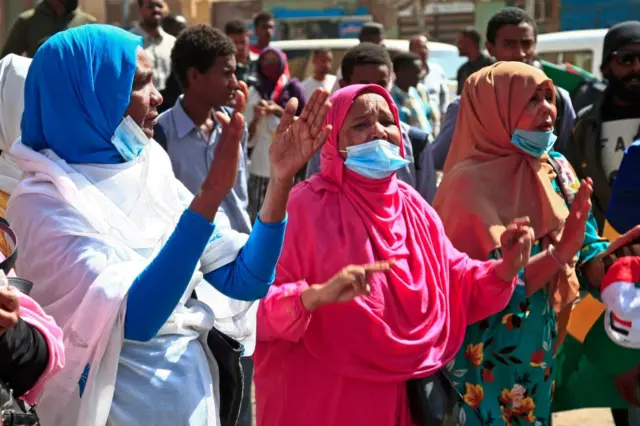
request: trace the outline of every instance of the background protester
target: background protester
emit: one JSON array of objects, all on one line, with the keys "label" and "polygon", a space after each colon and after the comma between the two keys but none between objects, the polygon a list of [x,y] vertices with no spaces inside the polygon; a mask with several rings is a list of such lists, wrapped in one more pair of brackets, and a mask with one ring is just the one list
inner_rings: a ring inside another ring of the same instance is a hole
[{"label": "background protester", "polygon": [[483,68],[493,64],[494,60],[483,52],[481,46],[481,35],[476,29],[471,27],[460,32],[457,38],[457,45],[460,55],[469,59],[459,68],[457,74],[457,87],[458,95],[461,94],[466,80],[470,75]]},{"label": "background protester", "polygon": [[427,90],[429,97],[430,103],[434,111],[434,134],[439,133],[441,119],[444,115],[449,101],[449,91],[447,85],[447,78],[443,68],[438,64],[433,61],[429,61],[429,55],[428,40],[426,36],[422,35],[418,35],[410,39],[409,48],[411,52],[415,54],[420,58],[422,66],[421,83]]},{"label": "background protester", "polygon": [[243,20],[237,19],[226,23],[224,29],[225,34],[232,40],[235,46],[236,70],[236,76],[238,80],[248,84],[250,76],[254,73],[255,63],[258,58],[258,54],[253,53],[249,48],[249,32],[247,26]]},{"label": "background protester", "polygon": [[571,140],[567,152],[567,157],[581,177],[590,176],[594,181],[594,212],[600,229],[602,230],[613,183],[624,152],[634,140],[640,137],[640,21],[630,21],[618,24],[609,30],[604,39],[601,70],[608,83],[603,96],[591,105],[581,111],[574,127],[574,135]]},{"label": "background protester", "polygon": [[[220,395],[229,383],[221,383],[215,358],[203,345],[213,328],[241,341],[254,331],[247,314],[251,301],[263,297],[273,280],[286,226],[286,205],[295,174],[326,139],[305,120],[293,120],[296,102],[288,104],[271,147],[271,176],[263,207],[250,236],[232,230],[220,204],[236,180],[240,141],[245,126],[241,113],[244,96],[238,93],[238,109],[230,118],[217,114],[224,128],[210,172],[195,197],[174,177],[167,153],[151,140],[161,97],[153,85],[151,62],[142,49],[142,39],[115,26],[93,25],[65,31],[49,39],[35,55],[26,82],[21,140],[10,150],[26,176],[13,194],[6,214],[22,243],[17,269],[27,279],[35,283],[33,296],[64,330],[67,367],[49,382],[37,408],[49,424],[87,426],[157,424],[219,425],[221,413],[232,409],[220,404]],[[191,297],[199,285],[212,285],[222,293],[214,307]],[[327,108],[325,93],[307,108],[316,112]],[[105,52],[100,61],[95,62],[95,51]]]},{"label": "background protester", "polygon": [[312,57],[313,73],[302,82],[302,87],[306,98],[310,98],[311,94],[320,87],[330,92],[337,80],[336,76],[331,73],[333,62],[333,55],[330,49],[326,48],[319,48],[314,50]]},{"label": "background protester", "polygon": [[[258,426],[280,426],[415,425],[410,412],[407,391],[407,380],[431,376],[450,362],[462,342],[465,327],[503,308],[513,292],[516,272],[526,264],[532,241],[527,219],[516,221],[503,233],[504,259],[480,263],[455,250],[444,233],[439,218],[415,190],[396,178],[395,171],[406,164],[397,109],[387,91],[379,85],[352,85],[335,92],[325,125],[330,133],[322,152],[322,171],[296,187],[288,205],[290,222],[277,272],[277,281],[259,307],[258,344],[254,358]],[[370,152],[377,152],[378,163],[371,169]]]},{"label": "background protester", "polygon": [[[486,47],[490,54],[498,61],[512,61],[533,65],[536,58],[535,54],[538,30],[535,20],[524,10],[514,7],[509,7],[500,10],[491,18],[487,26],[487,38]],[[555,151],[564,152],[571,136],[575,115],[569,93],[563,89],[554,85],[557,115],[554,130],[558,138],[554,147]],[[460,102],[459,96],[453,100],[448,108],[442,124],[442,127],[431,148],[436,169],[442,170],[449,151],[456,124]]]},{"label": "background protester", "polygon": [[[300,113],[305,106],[306,102],[300,82],[294,78],[289,78],[285,73],[287,61],[286,57],[278,48],[268,47],[263,50],[259,57],[257,67],[257,83],[249,89],[245,119],[248,124],[249,140],[249,145],[252,149],[249,168],[249,211],[251,220],[255,220],[263,202],[271,175],[270,160],[270,149],[273,138],[273,134],[281,119],[284,109],[291,98],[298,98],[296,116]],[[300,174],[304,178],[304,170]]]},{"label": "background protester", "polygon": [[166,86],[167,80],[171,72],[171,51],[175,42],[175,37],[166,32],[162,26],[164,15],[163,10],[166,6],[165,0],[138,0],[139,12],[141,21],[132,28],[131,32],[143,38],[143,44],[145,52],[152,62],[154,85],[159,91],[163,91]]},{"label": "background protester", "polygon": [[[401,122],[401,131],[405,155],[409,163],[397,170],[397,178],[413,187],[427,202],[431,202],[436,192],[436,175],[430,151],[427,147],[429,140],[428,134]],[[365,42],[357,45],[350,49],[344,56],[341,64],[342,76],[340,83],[343,87],[355,84],[376,84],[384,88],[389,87],[392,74],[392,64],[390,56],[386,49],[379,45]],[[312,158],[307,166],[306,174],[307,178],[321,171],[319,151]]]},{"label": "background protester", "polygon": [[95,18],[79,9],[77,0],[45,0],[38,3],[36,7],[21,14],[13,26],[5,42],[0,58],[12,53],[18,55],[25,55],[33,58],[38,47],[48,38],[62,30],[96,22]]},{"label": "background protester", "polygon": [[[368,22],[362,26],[358,37],[359,43],[369,43],[381,46],[384,46],[384,27],[380,23]],[[339,81],[343,79],[341,72],[342,68],[341,66],[338,70],[336,77],[336,81],[331,92],[332,93],[338,90],[342,87]],[[389,85],[392,80],[389,78]],[[390,86],[385,88],[389,90]]]},{"label": "background protester", "polygon": [[419,57],[409,52],[399,52],[393,56],[393,69],[396,77],[393,83],[390,93],[399,110],[400,120],[404,123],[417,128],[428,134],[432,138],[435,118],[428,94],[425,89],[420,83],[421,65]]}]

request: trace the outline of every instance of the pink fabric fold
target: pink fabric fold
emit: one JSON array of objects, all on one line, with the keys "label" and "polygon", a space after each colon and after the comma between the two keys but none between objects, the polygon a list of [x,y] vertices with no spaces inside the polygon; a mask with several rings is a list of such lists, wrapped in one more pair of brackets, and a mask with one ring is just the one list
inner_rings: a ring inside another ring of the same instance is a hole
[{"label": "pink fabric fold", "polygon": [[[414,189],[396,179],[395,175],[383,180],[366,179],[345,168],[338,150],[338,133],[351,106],[362,92],[373,92],[386,99],[399,126],[397,110],[387,92],[376,85],[354,85],[336,92],[331,99],[333,105],[326,120],[334,127],[322,151],[321,173],[294,188],[288,206],[289,221],[282,255],[277,269],[276,282],[260,305],[258,313],[258,343],[254,357],[259,426],[290,426],[303,424],[310,426],[365,424],[369,426],[412,425],[406,398],[405,380],[432,375],[454,358],[462,342],[467,324],[497,313],[507,305],[516,281],[505,283],[494,274],[492,262],[475,261],[454,249],[444,233],[441,221],[433,210]],[[300,294],[308,285],[323,283],[348,264],[363,264],[395,258],[396,262],[389,272],[375,275],[370,279],[371,294],[348,303],[327,305],[310,314],[301,314]],[[296,292],[289,287],[299,282]]]},{"label": "pink fabric fold", "polygon": [[[47,315],[41,307],[30,297],[17,290],[13,290],[18,294],[19,308],[19,315],[25,322],[38,330],[43,336],[47,344],[49,355],[49,359],[46,368],[37,382],[34,387],[22,396],[23,400],[32,405],[36,403],[38,397],[48,380],[63,368],[65,363],[65,358],[63,340],[63,332],[57,325],[53,317]],[[13,270],[9,275],[14,277]]]}]

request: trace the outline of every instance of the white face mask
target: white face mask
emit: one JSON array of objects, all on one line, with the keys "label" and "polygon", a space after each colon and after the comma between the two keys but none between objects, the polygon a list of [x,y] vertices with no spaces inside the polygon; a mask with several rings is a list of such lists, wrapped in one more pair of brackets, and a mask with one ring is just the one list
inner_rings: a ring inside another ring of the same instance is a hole
[{"label": "white face mask", "polygon": [[130,116],[126,116],[116,129],[112,137],[111,142],[121,155],[125,161],[131,161],[137,158],[145,147],[151,142],[138,125],[134,121]]}]

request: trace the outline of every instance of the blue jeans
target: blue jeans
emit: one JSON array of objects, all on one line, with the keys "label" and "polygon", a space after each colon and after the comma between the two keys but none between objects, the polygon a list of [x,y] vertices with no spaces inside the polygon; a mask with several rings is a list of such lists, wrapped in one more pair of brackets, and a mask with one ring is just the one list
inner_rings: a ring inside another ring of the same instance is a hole
[{"label": "blue jeans", "polygon": [[253,362],[251,358],[243,357],[241,359],[244,375],[244,392],[240,414],[237,426],[253,426],[252,388],[253,368]]}]

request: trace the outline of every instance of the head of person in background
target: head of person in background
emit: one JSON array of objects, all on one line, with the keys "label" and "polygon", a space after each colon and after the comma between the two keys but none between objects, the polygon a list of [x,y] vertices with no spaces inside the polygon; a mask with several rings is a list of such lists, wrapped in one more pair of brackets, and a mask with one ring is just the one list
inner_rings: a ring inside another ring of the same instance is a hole
[{"label": "head of person in background", "polygon": [[640,105],[640,21],[628,21],[613,26],[606,34],[604,41],[601,69],[602,74],[609,84],[609,90],[613,95],[615,103],[621,106],[634,105]]},{"label": "head of person in background", "polygon": [[247,64],[249,61],[249,32],[246,23],[240,19],[235,19],[226,23],[224,29],[225,34],[233,41],[236,51],[235,55],[237,64]]},{"label": "head of person in background", "polygon": [[487,51],[498,61],[512,61],[523,62],[530,65],[534,63],[537,38],[537,26],[534,19],[525,11],[519,8],[513,7],[509,7],[500,10],[491,18],[487,26],[486,43]]},{"label": "head of person in background", "polygon": [[157,35],[162,27],[162,23],[164,16],[164,12],[166,5],[165,0],[138,0],[138,3],[140,20],[139,24],[141,28],[151,36],[157,36]]},{"label": "head of person in background", "polygon": [[398,52],[393,59],[393,70],[395,74],[395,83],[403,92],[408,92],[411,87],[416,88],[420,80],[420,76],[422,69],[420,58],[415,54],[408,52]]},{"label": "head of person in background", "polygon": [[260,51],[269,45],[273,39],[275,32],[275,21],[272,14],[263,11],[254,17],[254,31],[257,38],[256,49],[258,50],[254,52],[260,54]]},{"label": "head of person in background", "polygon": [[47,0],[47,2],[54,12],[60,15],[64,15],[69,14],[75,11],[79,6],[79,0]]},{"label": "head of person in background", "polygon": [[236,92],[239,86],[238,80],[235,74],[236,70],[236,49],[231,39],[225,36],[220,30],[204,24],[198,24],[185,29],[176,40],[171,56],[172,68],[184,94],[185,103],[195,103],[201,106],[206,105],[205,111],[209,111],[212,107],[233,106],[235,102]]},{"label": "head of person in background", "polygon": [[165,32],[175,37],[183,30],[188,26],[188,22],[184,16],[178,14],[168,13],[162,20],[162,26]]},{"label": "head of person in background", "polygon": [[474,27],[469,27],[461,31],[457,38],[457,46],[460,56],[467,57],[472,62],[478,59],[482,52],[481,45],[481,35]]},{"label": "head of person in background", "polygon": [[331,50],[327,48],[319,48],[314,51],[312,56],[313,72],[313,77],[318,81],[324,81],[327,75],[331,73],[333,65],[333,54]]},{"label": "head of person in background", "polygon": [[409,48],[410,52],[418,56],[421,62],[424,69],[428,68],[427,67],[429,56],[428,38],[424,35],[418,35],[411,38],[409,44]]},{"label": "head of person in background", "polygon": [[360,31],[359,35],[359,39],[360,43],[371,43],[379,45],[384,45],[384,28],[381,23],[369,22],[364,24]]},{"label": "head of person in background", "polygon": [[381,45],[366,42],[355,46],[347,51],[342,60],[341,66],[342,78],[340,82],[340,87],[345,87],[354,84],[377,84],[388,90],[390,87],[393,65],[388,51]]}]

